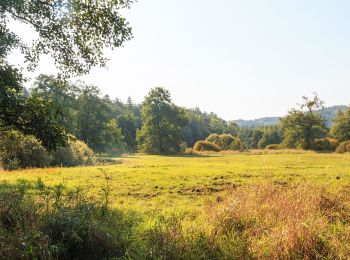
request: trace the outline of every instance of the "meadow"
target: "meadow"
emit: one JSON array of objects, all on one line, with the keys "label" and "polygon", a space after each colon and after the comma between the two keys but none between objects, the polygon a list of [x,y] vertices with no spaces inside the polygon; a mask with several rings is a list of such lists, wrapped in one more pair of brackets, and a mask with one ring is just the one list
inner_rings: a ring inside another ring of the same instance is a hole
[{"label": "meadow", "polygon": [[[62,249],[62,253],[50,253],[66,259],[84,257],[84,252],[90,257],[132,259],[348,259],[350,255],[350,155],[331,154],[289,150],[285,151],[261,151],[208,153],[166,156],[134,154],[115,158],[112,165],[86,167],[35,169],[0,173],[0,182],[7,187],[13,184],[22,184],[9,194],[22,194],[23,183],[29,189],[39,189],[39,195],[33,199],[41,204],[47,197],[49,202],[32,213],[31,219],[42,219],[32,228],[48,235],[48,246],[54,240]],[[12,201],[4,198],[6,194],[1,193],[0,203],[13,205],[15,218],[25,226],[28,216],[28,200]],[[107,200],[100,209],[76,202],[72,203],[71,194],[67,192],[64,198],[61,186],[70,190],[79,189],[88,201]],[[35,240],[27,256],[39,258],[43,256]],[[9,234],[7,239],[19,236],[13,245],[29,234],[24,227],[23,236]],[[44,193],[43,185],[53,188],[53,192]],[[0,217],[10,215],[7,210],[0,211]],[[10,256],[21,249],[8,249]],[[112,210],[105,214],[105,204]],[[41,217],[46,208],[50,213]],[[96,243],[102,251],[96,252]]]},{"label": "meadow", "polygon": [[156,210],[175,211],[185,210],[190,211],[195,211],[204,205],[204,201],[224,195],[228,191],[244,185],[271,181],[275,183],[286,184],[308,182],[317,185],[325,185],[330,188],[336,189],[343,185],[348,184],[350,180],[350,155],[344,155],[289,150],[285,151],[255,151],[242,153],[228,152],[191,155],[168,156],[135,154],[114,158],[115,162],[111,165],[87,167],[35,169],[9,172],[0,171],[0,181],[13,182],[20,180],[24,180],[35,183],[40,178],[45,184],[50,186],[62,184],[70,188],[79,187],[85,191],[92,199],[100,196],[102,190],[106,185],[107,180],[110,191],[109,197],[112,208],[127,209],[143,212]]}]

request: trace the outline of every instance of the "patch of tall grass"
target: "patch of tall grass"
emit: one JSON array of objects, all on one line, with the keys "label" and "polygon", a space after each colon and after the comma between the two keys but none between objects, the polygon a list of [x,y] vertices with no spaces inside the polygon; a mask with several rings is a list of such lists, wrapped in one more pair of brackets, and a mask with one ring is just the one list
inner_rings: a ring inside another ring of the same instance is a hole
[{"label": "patch of tall grass", "polygon": [[94,202],[86,200],[81,189],[69,190],[62,185],[47,187],[39,180],[37,184],[20,181],[15,184],[2,183],[0,187],[0,259],[92,259],[121,258],[125,256],[131,244],[132,218],[119,211],[109,209],[103,200]]}]

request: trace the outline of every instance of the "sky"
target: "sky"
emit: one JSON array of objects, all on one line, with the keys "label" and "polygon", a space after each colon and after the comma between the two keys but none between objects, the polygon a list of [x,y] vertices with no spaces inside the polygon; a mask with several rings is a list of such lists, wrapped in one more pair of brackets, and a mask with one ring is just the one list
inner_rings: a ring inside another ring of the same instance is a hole
[{"label": "sky", "polygon": [[[118,97],[125,102],[129,95],[135,103],[140,103],[151,88],[158,86],[164,87],[171,92],[173,102],[180,106],[197,107],[204,111],[215,113],[227,120],[240,119],[251,119],[269,116],[282,116],[305,96],[311,96],[314,91],[325,101],[327,106],[343,104],[350,105],[350,1],[346,0],[215,0],[140,0],[123,12],[133,29],[134,38],[115,51],[106,50],[106,55],[110,60],[107,68],[93,68],[90,74],[79,78],[89,84],[93,84],[99,87],[103,94],[107,94],[112,98]],[[42,73],[53,74],[56,70],[50,57],[42,57],[40,64],[36,71],[27,75],[32,78]],[[30,39],[34,33],[21,25],[13,24],[13,29],[26,39]],[[12,64],[21,64],[19,53],[15,52],[9,57]]]}]

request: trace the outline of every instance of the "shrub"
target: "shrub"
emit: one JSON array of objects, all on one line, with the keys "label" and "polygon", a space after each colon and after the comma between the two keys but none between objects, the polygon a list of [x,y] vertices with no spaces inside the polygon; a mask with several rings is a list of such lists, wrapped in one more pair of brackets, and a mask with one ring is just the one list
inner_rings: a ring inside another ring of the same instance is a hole
[{"label": "shrub", "polygon": [[219,136],[220,140],[219,147],[220,145],[221,149],[225,150],[229,150],[231,146],[231,145],[235,140],[235,138],[230,134],[223,134]]},{"label": "shrub", "polygon": [[197,141],[194,146],[193,149],[193,150],[198,151],[211,151],[220,152],[220,147],[213,143],[206,141]]},{"label": "shrub", "polygon": [[234,137],[230,134],[224,134],[220,135],[216,134],[211,134],[206,140],[206,141],[214,144],[220,147],[221,150],[240,150],[242,145],[240,139],[236,137]]},{"label": "shrub", "polygon": [[313,150],[318,151],[332,151],[334,152],[339,145],[339,142],[335,139],[329,138],[326,138],[322,139],[317,139],[314,141],[312,146]]},{"label": "shrub", "polygon": [[53,157],[52,166],[60,166],[69,167],[76,166],[74,160],[74,155],[72,150],[70,146],[66,146],[68,147],[58,147],[53,153]]},{"label": "shrub", "polygon": [[73,141],[66,147],[59,147],[53,154],[53,165],[58,166],[72,167],[73,166],[79,166],[84,165],[82,166],[93,165],[94,163],[94,154],[93,152],[84,142],[80,141]]},{"label": "shrub", "polygon": [[339,144],[339,146],[337,147],[335,152],[339,154],[344,154],[342,153],[350,152],[350,146],[349,148],[350,143],[350,139],[349,141],[345,141]]},{"label": "shrub", "polygon": [[71,148],[73,152],[75,164],[78,165],[91,165],[93,164],[94,154],[92,150],[88,147],[88,145],[81,141],[76,141],[71,144]]},{"label": "shrub", "polygon": [[0,158],[2,167],[6,170],[12,170],[28,168],[46,167],[50,165],[51,159],[49,154],[37,139],[33,136],[26,136],[19,132],[15,131],[11,131],[6,133],[1,136],[0,145]]},{"label": "shrub", "polygon": [[221,147],[222,142],[220,136],[221,135],[215,134],[210,134],[206,139],[206,141],[214,144]]},{"label": "shrub", "polygon": [[229,146],[229,150],[233,150],[235,151],[242,150],[242,143],[240,139],[238,138],[234,138],[234,139]]},{"label": "shrub", "polygon": [[276,150],[280,149],[280,145],[278,144],[270,144],[266,146],[265,149],[268,150]]}]

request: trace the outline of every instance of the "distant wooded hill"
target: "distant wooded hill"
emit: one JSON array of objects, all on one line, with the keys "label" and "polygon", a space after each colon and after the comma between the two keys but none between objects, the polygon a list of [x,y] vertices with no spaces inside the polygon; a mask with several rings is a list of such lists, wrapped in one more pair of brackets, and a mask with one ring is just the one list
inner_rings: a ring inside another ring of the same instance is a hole
[{"label": "distant wooded hill", "polygon": [[[241,127],[256,127],[267,126],[275,124],[277,124],[280,118],[281,117],[263,117],[265,118],[261,118],[253,120],[242,120],[244,119],[235,120],[235,124],[236,123]],[[331,126],[333,119],[336,115],[338,111],[343,111],[347,109],[347,106],[343,105],[338,105],[340,106],[334,106],[328,107],[318,111],[322,117],[326,120],[328,126]]]}]

